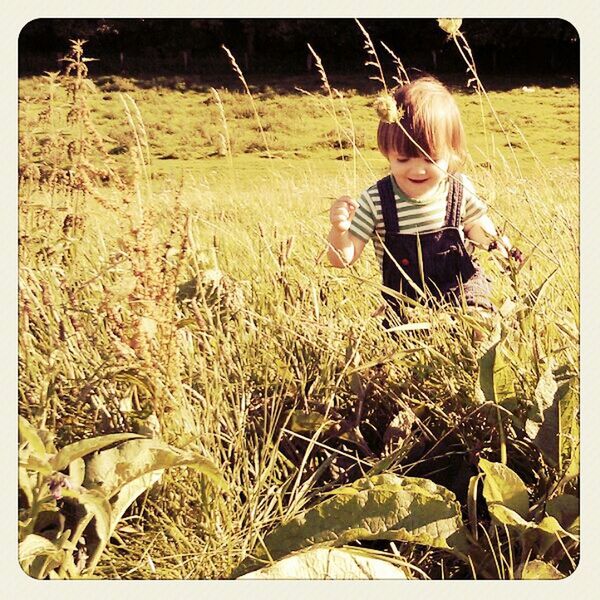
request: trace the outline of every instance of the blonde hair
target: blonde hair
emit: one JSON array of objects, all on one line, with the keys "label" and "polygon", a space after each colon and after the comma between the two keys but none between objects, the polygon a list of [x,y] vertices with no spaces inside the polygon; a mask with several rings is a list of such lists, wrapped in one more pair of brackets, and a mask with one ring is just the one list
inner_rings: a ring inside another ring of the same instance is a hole
[{"label": "blonde hair", "polygon": [[455,172],[466,159],[466,143],[464,130],[458,108],[454,99],[447,88],[434,77],[426,76],[399,87],[392,93],[399,111],[401,127],[396,123],[380,122],[378,129],[377,138],[379,150],[387,157],[392,151],[407,157],[417,157],[423,154],[414,141],[423,148],[432,158],[449,157],[449,173]]}]

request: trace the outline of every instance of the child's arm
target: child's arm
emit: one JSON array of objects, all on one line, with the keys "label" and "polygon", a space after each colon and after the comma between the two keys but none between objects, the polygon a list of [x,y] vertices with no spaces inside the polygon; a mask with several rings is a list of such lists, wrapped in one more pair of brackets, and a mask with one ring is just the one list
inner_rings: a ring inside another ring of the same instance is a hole
[{"label": "child's arm", "polygon": [[463,175],[463,180],[466,192],[465,213],[472,216],[463,222],[464,232],[468,238],[489,251],[496,250],[506,259],[511,258],[522,264],[524,261],[524,255],[515,247],[514,247],[507,236],[499,236],[497,231],[491,219],[487,216],[485,204],[477,197],[473,190],[473,185],[467,177]]},{"label": "child's arm", "polygon": [[354,214],[358,206],[357,202],[348,196],[343,196],[334,202],[330,210],[330,221],[332,226],[328,236],[329,245],[328,254],[328,259],[333,267],[343,268],[352,264],[359,258],[365,246],[365,242],[354,236],[348,231]]}]

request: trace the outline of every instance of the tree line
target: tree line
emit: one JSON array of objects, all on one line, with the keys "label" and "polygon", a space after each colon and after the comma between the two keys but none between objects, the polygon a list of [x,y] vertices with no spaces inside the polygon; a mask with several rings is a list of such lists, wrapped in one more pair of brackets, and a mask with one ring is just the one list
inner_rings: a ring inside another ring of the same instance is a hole
[{"label": "tree line", "polygon": [[[240,65],[246,72],[298,74],[315,67],[308,43],[317,52],[328,71],[350,71],[363,66],[366,59],[363,35],[354,19],[344,18],[277,19],[213,19],[137,18],[133,19],[37,19],[26,24],[19,35],[19,67],[22,74],[46,68],[68,49],[70,39],[88,39],[87,53],[101,61],[94,68],[96,72],[215,73],[230,71],[230,66],[221,46],[226,45],[237,58]],[[503,75],[519,72],[562,73],[576,77],[579,69],[579,39],[577,31],[567,20],[543,18],[464,19],[461,29],[474,52],[480,71]],[[417,68],[448,72],[464,70],[464,64],[446,35],[433,18],[405,19],[378,18],[360,21],[378,47],[382,61],[393,61],[379,43],[383,42],[407,65]]]}]

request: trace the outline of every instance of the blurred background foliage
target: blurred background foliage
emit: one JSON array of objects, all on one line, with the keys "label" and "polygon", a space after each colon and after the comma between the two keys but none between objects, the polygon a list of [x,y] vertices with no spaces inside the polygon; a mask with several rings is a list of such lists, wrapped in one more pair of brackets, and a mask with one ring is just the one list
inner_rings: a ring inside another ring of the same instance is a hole
[{"label": "blurred background foliage", "polygon": [[[362,34],[352,18],[256,19],[36,19],[24,26],[19,37],[19,61],[20,75],[55,69],[70,39],[81,38],[89,40],[88,55],[100,59],[94,70],[98,74],[121,73],[133,75],[147,72],[214,76],[221,74],[229,77],[231,68],[220,44],[225,44],[239,59],[245,73],[281,73],[296,75],[315,70],[307,47],[308,43],[323,57],[330,72],[365,71]],[[504,76],[516,74],[557,75],[577,79],[579,68],[579,36],[573,25],[562,19],[534,18],[463,19],[462,31],[469,40],[482,74]],[[448,73],[464,71],[464,65],[434,18],[401,19],[380,18],[360,20],[373,39],[385,43],[405,63],[422,70]],[[391,66],[394,60],[382,50],[381,55]]]}]

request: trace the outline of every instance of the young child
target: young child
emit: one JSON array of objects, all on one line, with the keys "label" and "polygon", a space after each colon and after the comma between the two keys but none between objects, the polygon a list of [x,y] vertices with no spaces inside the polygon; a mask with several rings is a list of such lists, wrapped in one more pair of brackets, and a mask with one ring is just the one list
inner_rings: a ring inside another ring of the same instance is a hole
[{"label": "young child", "polygon": [[[367,189],[357,201],[347,196],[340,197],[330,208],[329,259],[334,267],[345,267],[357,261],[368,241],[373,240],[376,255],[383,274],[383,285],[414,299],[432,298],[457,304],[465,301],[468,306],[487,311],[492,311],[490,282],[467,250],[468,239],[488,249],[496,246],[502,254],[520,259],[520,253],[511,247],[506,236],[497,241],[496,229],[487,214],[487,207],[474,193],[472,183],[458,171],[466,156],[465,135],[458,108],[448,89],[436,79],[428,75],[397,88],[394,95],[400,126],[394,121],[380,121],[377,137],[379,150],[389,161],[391,173]],[[388,294],[383,295],[397,313],[400,307],[397,299]]]}]

